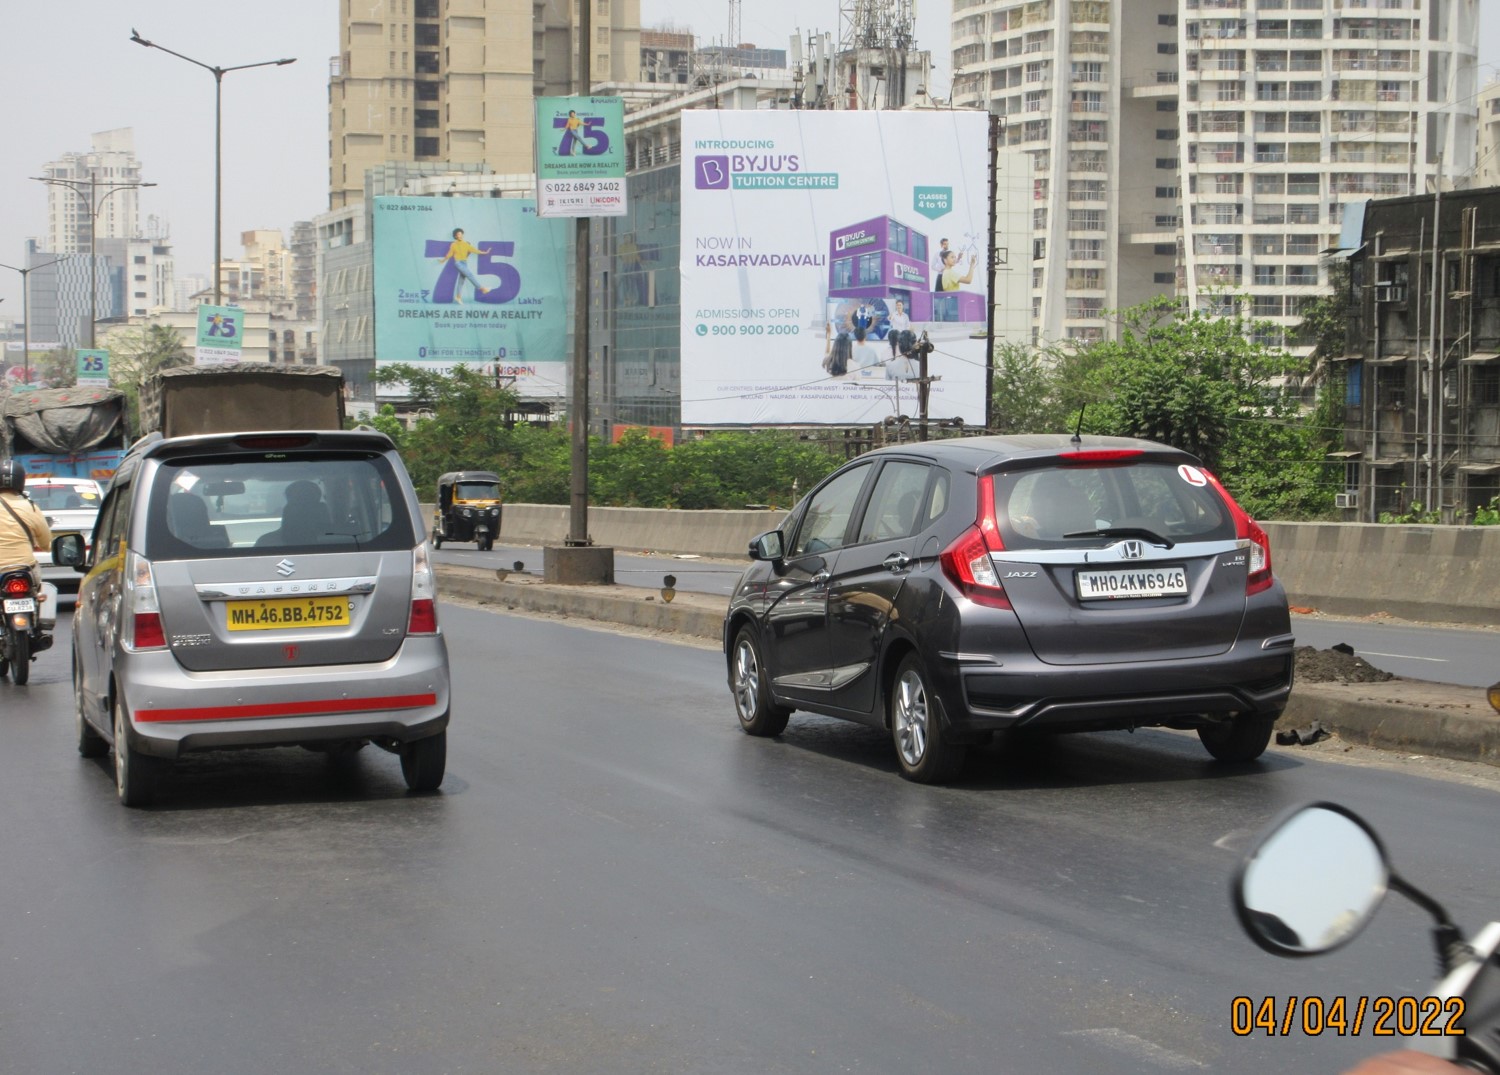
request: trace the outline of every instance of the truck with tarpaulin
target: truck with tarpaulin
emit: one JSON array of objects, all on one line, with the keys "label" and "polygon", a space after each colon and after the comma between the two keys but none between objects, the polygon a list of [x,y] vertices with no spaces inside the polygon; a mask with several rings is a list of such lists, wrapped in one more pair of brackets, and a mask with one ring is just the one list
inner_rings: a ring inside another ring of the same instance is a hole
[{"label": "truck with tarpaulin", "polygon": [[50,388],[20,387],[0,396],[0,454],[18,459],[29,476],[89,478],[107,487],[127,449],[128,433],[125,421],[125,395],[103,384]]}]

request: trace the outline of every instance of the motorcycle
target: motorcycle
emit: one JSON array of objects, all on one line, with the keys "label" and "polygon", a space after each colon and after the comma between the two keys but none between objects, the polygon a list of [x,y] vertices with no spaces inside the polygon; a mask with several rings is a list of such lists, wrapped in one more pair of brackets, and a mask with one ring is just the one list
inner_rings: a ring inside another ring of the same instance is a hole
[{"label": "motorcycle", "polygon": [[24,685],[29,681],[30,663],[37,654],[50,648],[57,604],[57,591],[50,583],[43,583],[40,593],[35,588],[32,575],[28,567],[12,567],[0,570],[0,597],[3,601],[3,627],[0,631],[0,680],[9,675],[17,685]]},{"label": "motorcycle", "polygon": [[[1341,805],[1317,801],[1285,814],[1260,837],[1241,863],[1232,883],[1232,900],[1242,928],[1258,946],[1278,956],[1297,958],[1324,954],[1349,942],[1369,923],[1388,890],[1400,893],[1434,917],[1433,937],[1439,961],[1439,979],[1428,997],[1375,997],[1369,1009],[1370,1024],[1409,1038],[1405,1047],[1448,1059],[1467,1069],[1500,1075],[1500,957],[1500,922],[1492,922],[1468,940],[1439,903],[1393,871],[1379,837],[1363,819]],[[1358,1015],[1367,1015],[1362,1001]]]}]

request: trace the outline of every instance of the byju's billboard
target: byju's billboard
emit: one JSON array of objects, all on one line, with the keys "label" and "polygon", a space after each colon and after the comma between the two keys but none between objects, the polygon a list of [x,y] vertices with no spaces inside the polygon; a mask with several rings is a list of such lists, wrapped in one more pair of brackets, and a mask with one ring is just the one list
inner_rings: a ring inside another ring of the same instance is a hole
[{"label": "byju's billboard", "polygon": [[681,303],[682,422],[689,425],[872,424],[894,414],[917,415],[915,365],[906,353],[925,331],[931,342],[929,415],[983,425],[984,415],[989,200],[987,115],[975,112],[714,111],[683,113]]},{"label": "byju's billboard", "polygon": [[374,269],[377,366],[404,363],[442,372],[464,363],[500,377],[523,397],[565,396],[568,326],[565,258],[571,250],[566,222],[538,218],[533,203],[518,199],[415,197],[376,197],[373,212]]}]

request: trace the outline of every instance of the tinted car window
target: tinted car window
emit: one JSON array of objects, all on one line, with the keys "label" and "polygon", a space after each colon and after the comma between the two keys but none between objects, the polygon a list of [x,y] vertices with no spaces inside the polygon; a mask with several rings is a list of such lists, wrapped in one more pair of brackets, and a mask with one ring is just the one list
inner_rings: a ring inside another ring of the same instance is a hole
[{"label": "tinted car window", "polygon": [[882,468],[865,511],[858,538],[860,542],[880,541],[907,536],[915,530],[930,469],[925,465],[900,461],[888,463]]},{"label": "tinted car window", "polygon": [[792,552],[793,556],[830,551],[842,547],[850,518],[870,469],[867,464],[842,473],[811,495]]},{"label": "tinted car window", "polygon": [[[1208,484],[1197,484],[1174,465],[1163,463],[1141,463],[1119,466],[1030,469],[993,475],[997,512],[1002,540],[1009,546],[1042,546],[1094,540],[1093,530],[1130,528],[1147,530],[1175,542],[1232,539],[1236,534],[1234,523],[1218,493]],[[1069,539],[1065,535],[1089,532],[1089,536]]]},{"label": "tinted car window", "polygon": [[165,461],[152,489],[147,540],[149,558],[193,558],[290,551],[391,551],[411,547],[416,543],[403,501],[392,497],[401,487],[384,456],[355,454],[288,455],[281,460],[230,460],[220,457],[197,461]]}]

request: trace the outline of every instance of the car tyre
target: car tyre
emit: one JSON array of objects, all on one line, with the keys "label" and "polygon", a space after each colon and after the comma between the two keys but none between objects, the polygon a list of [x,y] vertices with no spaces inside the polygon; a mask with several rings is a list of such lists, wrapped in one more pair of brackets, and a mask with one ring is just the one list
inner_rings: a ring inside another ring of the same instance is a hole
[{"label": "car tyre", "polygon": [[1209,753],[1218,761],[1229,763],[1244,763],[1256,760],[1263,754],[1269,743],[1278,714],[1266,715],[1243,715],[1227,721],[1202,726],[1197,729],[1200,740]]},{"label": "car tyre", "polygon": [[782,733],[787,726],[792,710],[776,705],[771,698],[769,680],[753,628],[747,625],[741,628],[735,639],[730,675],[736,710],[741,728],[750,735],[762,737],[773,737]]},{"label": "car tyre", "polygon": [[129,746],[127,735],[129,721],[123,700],[116,696],[113,706],[114,759],[117,795],[123,806],[134,808],[148,805],[155,800],[164,768],[161,759],[140,753]]},{"label": "car tyre", "polygon": [[443,782],[446,765],[446,730],[435,735],[404,744],[399,748],[402,774],[409,790],[413,792],[431,792],[437,790]]},{"label": "car tyre", "polygon": [[963,746],[949,741],[939,719],[922,662],[914,652],[904,657],[897,669],[888,700],[890,727],[902,776],[915,782],[927,784],[944,782],[957,775],[962,766],[966,751]]},{"label": "car tyre", "polygon": [[91,725],[85,716],[85,703],[80,674],[75,661],[73,673],[73,688],[75,711],[74,716],[78,754],[84,758],[93,758],[102,757],[109,749],[109,744]]}]

